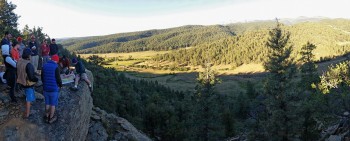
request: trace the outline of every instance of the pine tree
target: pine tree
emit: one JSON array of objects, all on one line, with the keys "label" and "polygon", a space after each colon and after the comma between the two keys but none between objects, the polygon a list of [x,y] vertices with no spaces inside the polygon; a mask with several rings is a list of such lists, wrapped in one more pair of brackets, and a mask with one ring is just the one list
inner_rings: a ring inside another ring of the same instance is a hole
[{"label": "pine tree", "polygon": [[16,5],[12,4],[12,2],[9,3],[7,0],[0,0],[0,32],[2,36],[5,32],[5,31],[9,31],[13,36],[17,36],[19,35],[19,31],[17,29],[17,25],[18,25],[17,21],[19,17],[18,15],[14,13],[15,8],[16,10]]},{"label": "pine tree", "polygon": [[320,104],[318,100],[317,96],[319,96],[313,88],[312,85],[315,85],[316,82],[318,82],[317,65],[313,62],[314,56],[312,52],[316,47],[315,45],[309,42],[307,42],[307,44],[302,47],[300,54],[302,55],[300,60],[303,64],[300,69],[301,73],[301,80],[299,84],[300,85],[301,95],[298,96],[302,99],[300,108],[298,108],[298,115],[301,115],[302,123],[302,128],[301,138],[304,140],[316,140],[318,137],[318,132],[315,127],[316,127],[316,123],[315,118],[316,120],[318,114],[316,113],[320,113],[319,106]]},{"label": "pine tree", "polygon": [[205,141],[214,140],[218,140],[218,137],[220,137],[219,121],[218,104],[217,94],[215,92],[215,86],[219,81],[216,77],[214,72],[211,68],[211,64],[207,60],[205,70],[204,72],[200,73],[197,79],[196,94],[197,101],[196,106],[196,111],[197,113],[195,114],[196,118],[194,119],[196,124],[196,131],[197,137],[196,135],[196,140],[201,140]]},{"label": "pine tree", "polygon": [[266,101],[266,105],[268,116],[264,124],[267,131],[268,138],[272,140],[289,140],[292,135],[294,124],[293,126],[291,113],[292,105],[290,102],[291,97],[293,96],[294,90],[292,89],[293,85],[292,79],[295,74],[295,65],[290,57],[292,51],[292,47],[289,43],[290,32],[283,32],[281,28],[281,24],[277,20],[277,27],[273,29],[269,33],[270,37],[266,45],[273,51],[269,55],[269,59],[264,65],[265,69],[270,72],[265,84]]},{"label": "pine tree", "polygon": [[302,83],[303,87],[304,85],[307,90],[312,90],[312,89],[311,85],[316,82],[318,81],[317,69],[317,65],[313,62],[314,56],[312,52],[316,47],[315,45],[309,42],[307,42],[307,44],[303,46],[301,51],[300,53],[302,56],[300,60],[303,64],[301,67]]}]

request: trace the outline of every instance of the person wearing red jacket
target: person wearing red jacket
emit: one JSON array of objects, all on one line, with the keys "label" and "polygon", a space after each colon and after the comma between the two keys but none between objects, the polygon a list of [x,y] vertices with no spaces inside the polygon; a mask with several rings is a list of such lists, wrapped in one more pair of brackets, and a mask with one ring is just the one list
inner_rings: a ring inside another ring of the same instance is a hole
[{"label": "person wearing red jacket", "polygon": [[59,64],[61,71],[60,73],[63,74],[67,74],[65,75],[69,74],[70,61],[69,60],[64,54],[62,58],[60,58]]},{"label": "person wearing red jacket", "polygon": [[42,52],[43,62],[42,63],[43,65],[47,63],[47,62],[50,58],[49,54],[50,52],[50,48],[47,43],[46,39],[44,39],[41,46]]},{"label": "person wearing red jacket", "polygon": [[13,45],[13,49],[11,49],[11,56],[13,59],[14,60],[17,62],[19,61],[20,55],[19,50],[20,44],[18,43],[14,43],[16,44],[11,44]]}]

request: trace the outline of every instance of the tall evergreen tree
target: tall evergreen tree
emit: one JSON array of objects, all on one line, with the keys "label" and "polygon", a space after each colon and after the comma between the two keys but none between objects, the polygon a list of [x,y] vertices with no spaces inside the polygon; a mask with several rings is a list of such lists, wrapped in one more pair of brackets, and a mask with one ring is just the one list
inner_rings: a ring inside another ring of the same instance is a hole
[{"label": "tall evergreen tree", "polygon": [[315,83],[319,81],[317,71],[317,66],[313,60],[314,56],[312,52],[316,47],[315,45],[309,42],[306,43],[301,49],[301,53],[300,51],[301,56],[300,61],[304,64],[300,67],[301,75],[301,80],[299,84],[301,86],[299,86],[301,94],[299,95],[301,104],[300,108],[298,108],[298,112],[301,117],[302,121],[302,128],[301,139],[306,140],[316,140],[318,137],[318,132],[319,132],[316,127],[316,123],[318,123],[314,120],[317,119],[319,114],[317,113],[323,113],[319,109],[320,102],[317,97],[321,96],[314,90],[312,85],[316,86],[315,85]]},{"label": "tall evergreen tree", "polygon": [[220,81],[216,78],[215,73],[211,68],[211,65],[208,60],[207,62],[206,60],[205,72],[199,73],[199,75],[197,79],[196,94],[197,94],[196,112],[194,120],[195,120],[197,132],[196,130],[196,140],[208,141],[211,140],[217,140],[220,136],[220,130],[218,127],[220,123],[219,120],[219,114],[217,109],[218,105],[218,102],[217,95],[215,92],[215,85]]},{"label": "tall evergreen tree", "polygon": [[32,30],[28,28],[30,27],[26,24],[22,30],[21,34],[23,35],[23,39],[25,43],[29,42],[32,31]]},{"label": "tall evergreen tree", "polygon": [[302,84],[307,90],[311,90],[312,89],[311,85],[317,81],[318,81],[317,66],[314,62],[314,60],[313,62],[314,56],[312,52],[316,47],[315,45],[309,42],[307,42],[307,44],[303,46],[300,53],[302,56],[300,60],[303,64],[301,67]]},{"label": "tall evergreen tree", "polygon": [[17,25],[18,25],[17,21],[19,17],[18,15],[14,13],[15,8],[16,10],[16,5],[12,4],[12,2],[9,3],[7,0],[0,0],[0,32],[2,36],[5,32],[6,31],[8,31],[15,36],[17,36],[19,35],[19,31],[17,29]]},{"label": "tall evergreen tree", "polygon": [[264,65],[265,69],[270,72],[265,84],[266,101],[266,106],[268,114],[265,125],[269,139],[274,140],[289,140],[292,135],[293,129],[292,127],[295,127],[292,122],[292,105],[290,101],[294,93],[293,88],[292,90],[293,84],[292,79],[295,74],[296,69],[295,65],[290,57],[292,51],[292,47],[289,43],[290,32],[283,32],[281,28],[281,24],[277,20],[277,27],[273,29],[269,33],[270,37],[266,45],[273,51],[269,55],[269,59]]}]

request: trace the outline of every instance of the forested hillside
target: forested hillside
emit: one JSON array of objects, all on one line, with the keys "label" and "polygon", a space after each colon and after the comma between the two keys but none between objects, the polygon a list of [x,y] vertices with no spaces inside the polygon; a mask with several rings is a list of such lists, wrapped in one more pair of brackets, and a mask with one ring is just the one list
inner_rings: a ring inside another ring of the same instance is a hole
[{"label": "forested hillside", "polygon": [[118,52],[130,52],[150,50],[168,50],[187,47],[200,44],[204,41],[213,41],[227,36],[231,36],[234,34],[227,27],[223,26],[216,25],[214,26],[185,26],[177,28],[168,29],[162,30],[152,30],[139,32],[127,33],[104,36],[96,37],[92,37],[84,39],[67,40],[62,43],[67,47],[67,49],[72,51],[76,51],[79,53],[95,53]]},{"label": "forested hillside", "polygon": [[[243,34],[238,35],[221,39],[214,42],[208,42],[189,49],[182,49],[166,54],[157,56],[154,60],[157,61],[173,61],[179,64],[194,65],[199,65],[204,63],[208,59],[216,65],[223,64],[230,64],[234,67],[250,63],[263,63],[267,58],[267,52],[269,52],[268,48],[264,47],[268,34],[268,29],[262,29],[258,30],[248,31]],[[300,52],[302,46],[308,42],[308,41],[314,43],[317,47],[314,51],[317,60],[321,59],[322,60],[336,56],[342,55],[350,51],[350,34],[348,28],[340,26],[336,24],[331,25],[324,23],[305,22],[291,26],[283,26],[282,28],[287,31],[291,32],[291,40],[293,48],[292,56],[298,59],[298,52]],[[345,22],[350,25],[350,21],[342,21]]]},{"label": "forested hillside", "polygon": [[[104,68],[98,64],[98,58],[89,58],[89,62],[85,62],[88,68],[95,73],[94,96],[94,104],[107,110],[118,114],[128,119],[140,129],[155,140],[224,140],[233,137],[243,140],[316,140],[329,137],[319,134],[338,121],[338,117],[349,110],[348,79],[349,68],[348,62],[344,62],[334,67],[330,67],[328,71],[319,78],[317,71],[317,65],[312,61],[314,57],[312,53],[316,46],[311,43],[304,44],[301,49],[301,58],[297,63],[291,60],[291,33],[284,31],[279,26],[266,33],[265,46],[268,50],[264,66],[269,72],[263,81],[257,80],[253,82],[245,81],[240,88],[244,91],[234,91],[230,93],[218,93],[216,86],[219,81],[207,61],[205,71],[199,74],[194,92],[184,91],[175,91],[161,85],[157,82],[129,79],[122,73],[110,68]],[[349,136],[344,134],[341,138]]]},{"label": "forested hillside", "polygon": [[[171,65],[176,67],[183,66],[197,66],[203,64],[206,60],[210,60],[215,65],[230,65],[233,69],[243,64],[256,63],[261,64],[266,61],[269,50],[264,46],[267,38],[269,29],[274,27],[274,21],[259,21],[247,23],[238,23],[226,25],[198,26],[188,26],[159,30],[153,30],[94,37],[77,38],[63,41],[63,45],[69,50],[79,53],[99,53],[122,52],[131,52],[151,50],[159,51],[162,50],[172,50],[172,52],[153,57],[153,62],[145,63],[151,66],[161,69],[159,64],[167,66]],[[317,46],[314,51],[315,57],[315,61],[322,61],[330,59],[336,56],[344,55],[350,51],[350,20],[340,19],[312,19],[308,21],[304,19],[290,22],[285,19],[285,23],[281,28],[292,33],[290,38],[293,48],[292,57],[296,59],[300,57],[298,53],[303,45],[309,41]]]},{"label": "forested hillside", "polygon": [[[68,50],[77,52],[78,53],[98,53],[121,52],[133,52],[138,51],[153,50],[157,51],[162,50],[171,50],[207,44],[218,40],[222,40],[222,38],[230,38],[239,35],[247,38],[252,37],[250,32],[263,32],[261,34],[266,34],[266,31],[274,26],[274,21],[256,21],[258,22],[241,23],[237,23],[226,25],[218,25],[206,26],[194,25],[158,30],[152,30],[136,32],[115,34],[111,35],[91,37],[78,38],[63,40],[62,43]],[[350,20],[340,19],[326,19],[322,20],[318,20],[311,22],[307,22],[307,20],[301,20],[304,22],[295,22],[295,24],[290,25],[289,21],[285,20],[286,25],[285,29],[293,33],[292,35],[295,37],[296,45],[304,44],[306,40],[311,40],[319,45],[331,48],[330,45],[337,41],[339,45],[344,45],[344,40],[346,41],[348,37],[343,37],[343,35],[349,34],[349,30]],[[322,36],[322,38],[317,38],[318,36]],[[313,39],[309,39],[309,37],[313,37]]]}]

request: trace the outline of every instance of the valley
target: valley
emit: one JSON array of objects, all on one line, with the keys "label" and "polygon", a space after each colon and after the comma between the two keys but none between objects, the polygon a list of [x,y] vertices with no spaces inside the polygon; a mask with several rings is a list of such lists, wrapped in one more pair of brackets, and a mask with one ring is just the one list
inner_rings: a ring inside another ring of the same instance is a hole
[{"label": "valley", "polygon": [[[266,140],[284,137],[273,130],[284,132],[283,129],[311,129],[302,133],[298,130],[292,130],[290,135],[295,134],[307,140],[320,139],[319,129],[312,128],[324,124],[323,130],[338,121],[337,115],[341,115],[347,110],[349,98],[348,92],[349,76],[350,28],[350,20],[344,19],[321,19],[319,20],[307,20],[290,22],[284,21],[289,24],[277,24],[272,21],[262,21],[247,23],[237,23],[225,25],[212,25],[208,26],[190,25],[166,29],[114,34],[103,36],[68,39],[61,42],[65,49],[81,58],[94,74],[95,84],[94,89],[99,91],[94,96],[96,104],[110,112],[115,112],[123,116],[152,137],[161,136],[166,140],[175,138],[179,140],[191,139],[191,135],[182,130],[187,129],[194,133],[202,133],[193,125],[202,126],[207,125],[215,129],[207,132],[217,134],[213,138],[223,138],[235,136],[253,140]],[[293,120],[282,120],[285,116]],[[261,136],[259,130],[266,131]],[[272,125],[277,123],[281,126]]]}]

